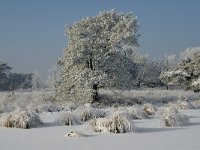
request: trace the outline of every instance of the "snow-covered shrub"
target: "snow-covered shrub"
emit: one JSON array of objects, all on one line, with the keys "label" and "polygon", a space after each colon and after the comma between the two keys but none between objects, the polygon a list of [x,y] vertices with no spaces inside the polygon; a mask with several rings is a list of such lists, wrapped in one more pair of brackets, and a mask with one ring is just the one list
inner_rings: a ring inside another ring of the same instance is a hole
[{"label": "snow-covered shrub", "polygon": [[67,111],[71,111],[71,112],[75,110],[76,108],[77,110],[78,104],[75,103],[71,101],[62,101],[60,104],[62,110]]},{"label": "snow-covered shrub", "polygon": [[15,104],[17,98],[13,92],[9,93],[11,92],[3,92],[2,94],[1,92],[0,99],[0,110],[2,113],[5,112],[10,112],[17,109],[18,106],[16,106],[16,102]]},{"label": "snow-covered shrub", "polygon": [[12,117],[10,113],[3,113],[2,115],[1,113],[0,120],[0,126],[6,127],[10,127],[10,128],[14,127],[14,123],[12,119]]},{"label": "snow-covered shrub", "polygon": [[48,112],[56,112],[60,111],[60,109],[57,105],[56,107],[56,104],[48,102],[47,102],[45,103],[44,103],[40,105],[38,105],[35,109],[35,110],[37,113]]},{"label": "snow-covered shrub", "polygon": [[54,92],[52,91],[32,91],[30,92],[18,92],[10,93],[4,92],[6,93],[0,93],[0,110],[1,110],[5,113],[14,111],[18,110],[31,112],[36,111],[47,111],[48,109],[52,111],[54,111],[56,106],[56,104],[54,100],[53,101]]},{"label": "snow-covered shrub", "polygon": [[109,133],[124,133],[133,132],[135,131],[135,127],[134,123],[130,120],[130,118],[123,114],[119,113],[115,113],[111,115],[110,115],[105,118],[100,118],[92,120],[90,123],[92,130],[96,132]]},{"label": "snow-covered shrub", "polygon": [[143,109],[146,113],[147,111],[147,114],[151,115],[155,115],[155,114],[157,110],[157,108],[153,105],[149,103],[145,103],[143,106]]},{"label": "snow-covered shrub", "polygon": [[5,113],[0,116],[0,126],[12,128],[20,128],[27,129],[38,126],[39,125],[42,123],[39,116],[37,114],[33,113],[29,113],[25,111],[16,111],[9,113]]},{"label": "snow-covered shrub", "polygon": [[66,112],[66,113],[61,114],[57,120],[56,121],[58,125],[68,125],[66,126],[76,125],[80,124],[80,120],[79,120],[78,116],[77,116],[74,114],[70,112]]},{"label": "snow-covered shrub", "polygon": [[189,120],[187,116],[183,114],[178,112],[178,110],[174,107],[166,107],[161,114],[161,122],[163,126],[170,127],[176,127],[185,126],[189,124]]},{"label": "snow-covered shrub", "polygon": [[198,100],[196,100],[192,102],[193,106],[198,109],[200,109],[200,99]]},{"label": "snow-covered shrub", "polygon": [[[188,91],[177,89],[179,90],[170,90],[160,89],[156,89],[152,88],[154,89],[150,89],[132,90],[124,90],[119,93],[121,93],[118,98],[119,100],[120,98],[120,102],[124,100],[125,99],[131,99],[132,104],[140,103],[141,104],[146,103],[150,103],[154,105],[160,103],[161,105],[164,101],[164,103],[175,102],[178,100],[176,99],[182,99],[182,97],[184,97],[192,101],[198,99],[200,99],[200,93],[195,93],[192,91]],[[106,95],[106,97],[114,97],[114,93],[113,90],[105,90],[100,89],[99,92],[102,95]],[[113,103],[115,102],[113,99]],[[107,103],[105,104],[110,104],[108,103]]]},{"label": "snow-covered shrub", "polygon": [[90,106],[83,106],[78,108],[73,112],[79,116],[81,121],[84,122],[85,122],[91,119],[97,118],[101,118],[106,116],[106,112],[102,109],[94,108]]},{"label": "snow-covered shrub", "polygon": [[128,109],[130,107],[123,106],[125,107],[112,107],[107,109],[106,112],[107,116],[110,116],[114,114],[119,114],[119,115],[127,117],[132,119],[132,117]]},{"label": "snow-covered shrub", "polygon": [[178,101],[176,104],[179,109],[195,109],[195,107],[191,102],[187,101]]},{"label": "snow-covered shrub", "polygon": [[149,118],[149,116],[146,111],[144,111],[142,107],[135,105],[136,106],[127,107],[128,113],[130,114],[131,118],[136,119],[142,119]]},{"label": "snow-covered shrub", "polygon": [[79,131],[72,131],[64,135],[64,137],[84,137],[85,135]]}]

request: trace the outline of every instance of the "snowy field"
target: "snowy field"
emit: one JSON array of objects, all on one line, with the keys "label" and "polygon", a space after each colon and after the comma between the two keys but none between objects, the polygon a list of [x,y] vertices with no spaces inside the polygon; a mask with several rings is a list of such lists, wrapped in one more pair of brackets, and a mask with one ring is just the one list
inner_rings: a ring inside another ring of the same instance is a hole
[{"label": "snowy field", "polygon": [[161,128],[159,119],[147,119],[139,120],[135,121],[136,127],[136,133],[118,134],[93,134],[88,131],[87,135],[89,135],[85,137],[75,138],[64,137],[64,134],[72,130],[85,130],[85,125],[71,126],[56,126],[52,123],[54,118],[57,114],[46,113],[42,115],[43,121],[46,123],[42,126],[37,128],[27,129],[5,128],[0,128],[0,145],[2,150],[62,150],[66,149],[73,150],[110,150],[135,149],[146,150],[144,149],[153,150],[200,150],[200,110],[183,110],[184,114],[188,115],[190,119],[190,123],[188,127],[170,128]]},{"label": "snowy field", "polygon": [[[138,99],[143,99],[147,102],[152,103],[158,102],[156,113],[145,119],[145,114],[141,115],[139,119],[131,119],[135,126],[134,132],[120,134],[94,132],[90,125],[90,121],[83,122],[79,125],[67,126],[59,125],[57,120],[64,113],[72,111],[68,109],[73,106],[69,103],[56,103],[52,102],[52,92],[26,92],[18,92],[11,96],[7,93],[0,93],[0,98],[1,106],[0,115],[18,111],[35,111],[39,116],[43,123],[30,129],[10,128],[0,127],[0,150],[62,150],[66,149],[73,150],[118,150],[127,149],[125,150],[133,149],[146,150],[144,149],[153,150],[200,150],[200,141],[199,143],[200,135],[200,95],[192,92],[176,91],[162,91],[157,90],[135,91],[133,90],[115,94],[115,98],[119,98],[116,100],[120,100],[120,97],[132,98],[132,100]],[[159,115],[162,109],[170,105],[175,106],[179,112],[185,115],[189,118],[189,125],[178,127],[164,127],[161,123],[161,119]],[[125,112],[131,108],[135,108],[135,106],[117,106],[115,105],[103,108],[104,111],[111,114],[117,111]],[[85,135],[81,137],[69,137],[63,136],[72,131],[77,131]],[[91,108],[91,106],[85,105],[95,113],[101,112],[99,108]],[[183,97],[192,103],[182,102],[180,101]],[[78,105],[75,111],[76,115],[81,112]],[[136,108],[144,108],[144,104],[141,104]],[[170,103],[166,104],[166,99]],[[188,106],[184,106],[187,104],[193,104]],[[141,109],[137,113],[143,112]],[[165,103],[161,104],[164,99]],[[108,93],[112,95],[114,94]]]}]

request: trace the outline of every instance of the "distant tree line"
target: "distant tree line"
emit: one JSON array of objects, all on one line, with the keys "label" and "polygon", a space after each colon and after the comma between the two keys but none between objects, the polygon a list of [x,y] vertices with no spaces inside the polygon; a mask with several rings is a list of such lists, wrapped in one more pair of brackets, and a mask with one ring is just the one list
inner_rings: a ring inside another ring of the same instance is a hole
[{"label": "distant tree line", "polygon": [[30,73],[26,74],[22,73],[12,73],[11,71],[13,68],[8,65],[8,64],[1,61],[0,62],[0,91],[10,91],[18,89],[24,89],[31,88],[32,86],[32,79],[34,75],[35,74]]}]

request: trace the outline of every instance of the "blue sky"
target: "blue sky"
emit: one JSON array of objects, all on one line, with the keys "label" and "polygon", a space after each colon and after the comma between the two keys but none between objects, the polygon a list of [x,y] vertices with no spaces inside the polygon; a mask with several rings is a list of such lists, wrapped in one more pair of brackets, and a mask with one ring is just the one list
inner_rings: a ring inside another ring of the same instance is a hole
[{"label": "blue sky", "polygon": [[0,0],[0,60],[7,62],[13,67],[15,72],[23,72],[25,73],[39,71],[43,79],[47,77],[49,68],[62,56],[63,50],[67,43],[66,37],[64,35],[64,25],[68,23],[71,24],[86,16],[95,16],[99,11],[106,10],[115,9],[120,12],[131,12],[138,17],[138,20],[140,24],[139,32],[141,35],[139,39],[140,48],[139,49],[142,53],[146,53],[151,57],[158,59],[162,57],[164,54],[177,53],[189,47],[200,46],[200,0]]}]

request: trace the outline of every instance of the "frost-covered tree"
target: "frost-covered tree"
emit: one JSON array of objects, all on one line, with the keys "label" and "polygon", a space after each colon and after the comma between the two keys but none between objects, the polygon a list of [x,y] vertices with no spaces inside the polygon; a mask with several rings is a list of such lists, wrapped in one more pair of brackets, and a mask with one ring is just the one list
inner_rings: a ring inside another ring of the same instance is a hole
[{"label": "frost-covered tree", "polygon": [[195,53],[199,53],[200,49],[200,47],[190,47],[192,48],[187,48],[185,51],[181,52],[179,56],[181,60],[185,60],[193,58],[193,56]]},{"label": "frost-covered tree", "polygon": [[161,72],[161,70],[160,63],[156,61],[150,60],[146,60],[146,61],[140,64],[139,63],[139,67],[136,80],[137,86],[139,89],[141,85],[149,87],[154,87],[162,85],[161,84],[161,80],[160,82],[159,76]]},{"label": "frost-covered tree", "polygon": [[39,90],[42,86],[42,80],[41,82],[39,71],[37,70],[36,72],[32,74],[32,89],[35,90]]},{"label": "frost-covered tree", "polygon": [[55,90],[57,86],[57,84],[59,81],[59,69],[57,65],[53,65],[49,70],[49,74],[47,82],[46,80],[47,87],[51,89],[51,90]]},{"label": "frost-covered tree", "polygon": [[[170,70],[171,69],[176,66],[177,62],[176,61],[176,55],[174,54],[168,54],[170,55],[165,54],[160,63],[161,71],[161,72],[165,72]],[[169,85],[167,84],[165,84],[167,91],[169,89]]]},{"label": "frost-covered tree", "polygon": [[68,38],[68,44],[64,52],[64,56],[58,61],[61,66],[61,73],[60,71],[61,81],[59,86],[57,89],[57,94],[63,98],[67,96],[75,100],[90,101],[97,100],[98,97],[97,92],[98,88],[105,87],[126,88],[130,87],[134,84],[132,79],[134,79],[136,71],[136,66],[127,56],[128,52],[126,47],[134,47],[138,45],[137,39],[138,37],[137,31],[138,29],[137,18],[130,13],[129,14],[123,13],[118,13],[113,10],[105,12],[100,12],[97,16],[84,18],[80,21],[70,26],[67,26],[65,32]]},{"label": "frost-covered tree", "polygon": [[161,80],[165,83],[169,85],[178,85],[183,86],[187,89],[191,89],[197,92],[199,92],[200,90],[200,49],[198,46],[197,48],[193,48],[190,50],[192,50],[191,52],[189,51],[190,49],[186,49],[186,51],[182,53],[186,53],[188,54],[187,57],[183,57],[180,63],[174,68],[166,72],[163,72],[160,76]]},{"label": "frost-covered tree", "polygon": [[164,55],[163,61],[162,64],[162,68],[163,66],[162,71],[167,71],[172,68],[176,65],[176,55],[175,54],[171,54],[169,55]]}]

